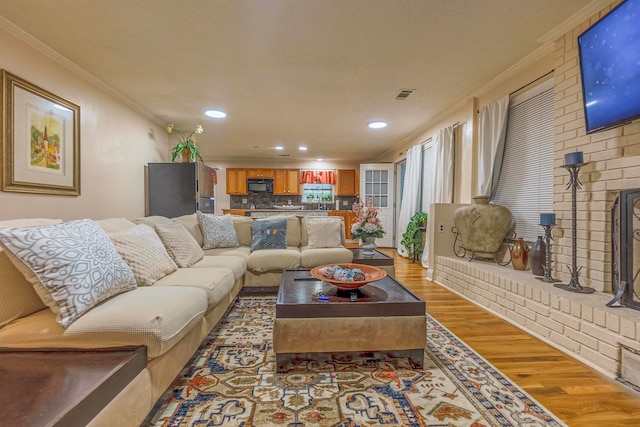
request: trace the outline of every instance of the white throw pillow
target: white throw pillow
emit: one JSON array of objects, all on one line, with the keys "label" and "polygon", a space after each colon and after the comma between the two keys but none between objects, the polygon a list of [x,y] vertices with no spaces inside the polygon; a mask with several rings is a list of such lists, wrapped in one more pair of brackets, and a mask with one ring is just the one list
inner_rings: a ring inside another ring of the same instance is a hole
[{"label": "white throw pillow", "polygon": [[207,214],[197,211],[196,213],[203,237],[203,249],[238,247],[239,243],[231,215],[213,215]]},{"label": "white throw pillow", "polygon": [[342,218],[306,218],[305,223],[308,236],[308,248],[331,248],[342,247],[341,231],[342,227]]},{"label": "white throw pillow", "polygon": [[155,224],[155,230],[165,247],[167,251],[175,263],[181,268],[187,268],[199,261],[204,257],[204,252],[196,240],[189,232],[183,224],[175,222],[164,224]]},{"label": "white throw pillow", "polygon": [[0,229],[0,241],[6,250],[11,261],[33,286],[40,297],[57,315],[57,322],[66,328],[84,313],[99,303],[113,296],[136,288],[135,278],[131,270],[121,258],[105,231],[95,221],[85,219],[47,226],[5,229]]},{"label": "white throw pillow", "polygon": [[133,272],[139,286],[145,286],[153,285],[156,281],[177,270],[177,266],[170,257],[160,239],[154,230],[146,224],[140,224],[129,229],[109,234],[118,252]]}]

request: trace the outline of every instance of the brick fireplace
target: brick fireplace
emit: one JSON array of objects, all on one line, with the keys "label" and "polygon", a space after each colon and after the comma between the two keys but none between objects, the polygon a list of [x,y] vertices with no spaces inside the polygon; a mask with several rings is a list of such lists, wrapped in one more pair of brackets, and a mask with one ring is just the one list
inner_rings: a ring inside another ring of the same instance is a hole
[{"label": "brick fireplace", "polygon": [[609,304],[611,306],[617,303],[636,310],[640,310],[639,285],[633,286],[640,274],[640,188],[637,189],[620,191],[615,201],[611,212],[612,260],[612,287],[615,297]]}]

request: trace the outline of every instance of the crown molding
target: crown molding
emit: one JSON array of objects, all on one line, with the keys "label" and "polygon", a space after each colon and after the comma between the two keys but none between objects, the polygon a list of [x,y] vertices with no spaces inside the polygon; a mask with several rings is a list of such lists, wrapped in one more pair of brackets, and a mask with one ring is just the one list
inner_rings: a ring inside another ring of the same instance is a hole
[{"label": "crown molding", "polygon": [[549,32],[541,37],[539,40],[544,43],[557,41],[556,40],[572,30],[611,4],[619,1],[617,0],[593,0],[583,8]]},{"label": "crown molding", "polygon": [[82,68],[67,58],[44,43],[23,30],[4,17],[0,16],[0,27],[20,40],[36,50],[64,67],[71,72],[124,104],[136,112],[140,114],[159,126],[166,126],[162,121],[148,110],[135,102],[131,99],[107,84],[86,70]]}]

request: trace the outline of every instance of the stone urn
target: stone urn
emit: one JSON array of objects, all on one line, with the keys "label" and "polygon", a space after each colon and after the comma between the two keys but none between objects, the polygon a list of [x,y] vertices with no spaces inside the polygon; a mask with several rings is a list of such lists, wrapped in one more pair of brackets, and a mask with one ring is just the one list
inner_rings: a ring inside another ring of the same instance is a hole
[{"label": "stone urn", "polygon": [[505,207],[498,205],[489,204],[489,198],[485,196],[473,197],[473,202],[471,205],[462,207],[457,209],[454,214],[454,224],[463,249],[471,254],[472,258],[494,258],[509,230],[511,225],[512,215],[510,211]]}]

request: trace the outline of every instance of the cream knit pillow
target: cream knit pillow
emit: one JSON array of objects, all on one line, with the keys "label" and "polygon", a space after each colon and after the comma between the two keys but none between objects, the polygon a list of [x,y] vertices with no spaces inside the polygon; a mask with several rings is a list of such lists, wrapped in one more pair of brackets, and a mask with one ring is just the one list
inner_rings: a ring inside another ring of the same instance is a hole
[{"label": "cream knit pillow", "polygon": [[342,218],[307,218],[305,224],[308,236],[308,248],[334,248],[342,246],[341,238]]},{"label": "cream knit pillow", "polygon": [[165,247],[168,253],[176,264],[181,268],[187,268],[199,261],[204,257],[204,252],[196,240],[181,223],[174,222],[165,224],[155,224],[155,230]]},{"label": "cream knit pillow", "polygon": [[152,228],[144,224],[139,224],[134,227],[121,231],[109,234],[118,252],[132,271],[139,286],[150,285],[169,274],[177,270],[177,267],[167,252],[160,239]]}]

